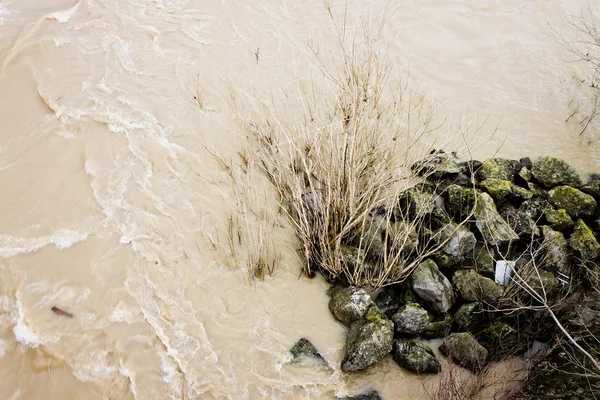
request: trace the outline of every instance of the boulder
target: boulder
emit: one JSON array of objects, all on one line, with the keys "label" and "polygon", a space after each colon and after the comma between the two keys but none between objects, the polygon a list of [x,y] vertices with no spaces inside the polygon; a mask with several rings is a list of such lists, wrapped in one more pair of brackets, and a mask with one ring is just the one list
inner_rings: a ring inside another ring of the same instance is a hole
[{"label": "boulder", "polygon": [[339,398],[342,400],[382,400],[382,398],[376,390],[369,390],[361,394],[354,396]]},{"label": "boulder", "polygon": [[482,244],[477,244],[472,252],[467,256],[467,260],[470,264],[474,266],[475,270],[482,275],[490,277],[494,276],[495,252],[493,248],[489,247],[489,248]]},{"label": "boulder", "polygon": [[507,199],[512,193],[512,185],[511,181],[507,180],[500,179],[494,178],[488,178],[481,182],[480,185],[495,201],[501,202]]},{"label": "boulder", "polygon": [[558,186],[548,192],[549,197],[548,200],[556,209],[564,209],[572,218],[588,217],[592,216],[597,206],[596,200],[590,195],[570,186]]},{"label": "boulder", "polygon": [[403,289],[397,285],[385,287],[377,296],[375,302],[379,309],[389,318],[391,318],[405,302],[403,301],[402,296]]},{"label": "boulder", "polygon": [[512,206],[502,207],[501,214],[504,219],[519,237],[529,238],[540,235],[540,232],[535,221],[526,213],[519,209],[513,208]]},{"label": "boulder", "polygon": [[452,315],[448,314],[444,314],[442,317],[433,321],[425,328],[421,334],[422,338],[431,339],[446,337],[450,331],[452,326],[453,320]]},{"label": "boulder", "polygon": [[500,297],[503,292],[503,287],[490,279],[480,275],[475,270],[469,269],[471,270],[462,270],[456,271],[453,277],[453,283],[458,290],[462,298],[468,301],[476,301],[483,302],[492,301]]},{"label": "boulder", "polygon": [[431,213],[436,205],[436,197],[433,193],[433,188],[426,185],[417,185],[410,188],[401,193],[397,209],[395,210],[396,220],[406,220],[408,216],[413,219],[417,217]]},{"label": "boulder", "polygon": [[397,251],[401,251],[404,253],[411,253],[417,250],[419,245],[419,237],[414,225],[405,221],[401,221],[399,222],[395,222],[391,224],[384,234],[388,242],[388,249],[392,250],[392,252]]},{"label": "boulder", "polygon": [[533,200],[528,200],[522,203],[519,209],[527,214],[529,218],[537,222],[543,214],[546,209],[550,207],[549,203],[543,199],[531,199]]},{"label": "boulder", "polygon": [[441,366],[435,355],[430,347],[424,344],[416,342],[412,340],[405,340],[401,339],[395,341],[392,353],[393,360],[401,367],[413,372],[420,374],[438,374],[441,370]]},{"label": "boulder", "polygon": [[544,294],[551,294],[558,286],[558,281],[553,273],[540,268],[536,268],[532,267],[530,270],[523,274],[521,276],[527,285],[539,295],[544,297]]},{"label": "boulder", "polygon": [[436,240],[439,244],[443,243],[442,250],[447,254],[454,257],[460,257],[473,250],[476,243],[475,235],[464,226],[453,223],[450,223],[435,233]]},{"label": "boulder", "polygon": [[598,201],[600,201],[600,179],[595,179],[590,182],[582,187],[581,189],[583,192],[588,194],[592,196]]},{"label": "boulder", "polygon": [[532,191],[516,185],[512,183],[511,190],[511,194],[510,198],[519,201],[529,200],[529,199],[533,198],[534,194],[534,192]]},{"label": "boulder", "polygon": [[412,284],[414,292],[424,301],[429,305],[434,312],[439,313],[446,313],[450,308],[454,302],[454,298],[452,286],[448,279],[440,272],[434,261],[428,259],[419,265],[412,274]]},{"label": "boulder", "polygon": [[566,185],[580,187],[582,182],[579,175],[575,169],[564,161],[563,159],[554,157],[541,157],[533,163],[532,171],[533,177],[548,189],[560,185]]},{"label": "boulder", "polygon": [[528,157],[524,157],[519,160],[521,167],[526,169],[531,170],[533,166],[533,164],[530,158]]},{"label": "boulder", "polygon": [[376,306],[375,304],[369,295],[364,289],[356,287],[349,287],[343,288],[335,286],[329,290],[330,296],[329,309],[335,318],[347,326],[349,326],[354,322],[364,318],[367,312],[372,306]]},{"label": "boulder", "polygon": [[579,219],[575,224],[569,243],[571,247],[577,252],[582,260],[592,260],[598,258],[600,255],[600,246],[592,230],[587,226],[583,220]]},{"label": "boulder", "polygon": [[481,304],[477,302],[473,302],[471,303],[465,303],[459,308],[455,314],[454,319],[460,328],[466,330],[479,320],[479,317],[482,310],[481,308]]},{"label": "boulder", "polygon": [[487,350],[479,344],[472,334],[465,332],[461,333],[456,333],[448,337],[441,345],[439,349],[442,354],[449,358],[457,364],[475,373],[479,372],[487,363],[489,355]]},{"label": "boulder", "polygon": [[560,232],[552,230],[549,226],[542,226],[541,228],[544,238],[542,242],[543,260],[545,267],[551,270],[556,271],[568,276],[570,273],[570,268],[568,256],[568,245],[564,235]]},{"label": "boulder", "polygon": [[446,199],[446,207],[451,217],[457,221],[462,221],[471,213],[475,203],[475,196],[478,191],[472,188],[468,188],[457,185],[450,185],[445,189]]},{"label": "boulder", "polygon": [[351,326],[347,336],[345,354],[341,366],[342,372],[354,372],[363,370],[377,363],[385,357],[392,350],[393,344],[394,326],[392,322],[386,319],[379,319],[374,321],[360,321],[354,322]]},{"label": "boulder", "polygon": [[318,363],[326,366],[328,365],[327,361],[323,357],[309,340],[305,338],[302,338],[289,350],[293,357],[292,362],[298,362],[305,358],[309,358],[314,360]]},{"label": "boulder", "polygon": [[431,257],[432,259],[440,269],[444,270],[448,270],[453,268],[464,259],[461,257],[457,257],[451,256],[441,251],[434,253]]},{"label": "boulder", "polygon": [[500,321],[494,321],[476,335],[476,339],[481,345],[487,349],[490,355],[490,359],[496,361],[506,356],[514,356],[516,351],[518,351],[523,346],[519,344],[517,331],[509,325]]},{"label": "boulder", "polygon": [[521,168],[521,163],[518,161],[499,158],[492,158],[484,161],[479,172],[480,179],[483,180],[493,178],[504,180],[513,181],[516,174]]},{"label": "boulder", "polygon": [[412,170],[419,175],[427,177],[430,176],[437,179],[458,174],[458,173],[462,172],[457,159],[453,154],[446,153],[442,150],[433,150],[423,159],[417,162],[412,166]]},{"label": "boulder", "polygon": [[494,246],[512,241],[518,240],[519,236],[515,232],[500,215],[497,210],[493,199],[486,193],[478,193],[474,214],[476,221],[476,225],[486,242]]},{"label": "boulder", "polygon": [[417,303],[408,303],[400,308],[396,314],[392,317],[395,327],[395,333],[409,335],[419,335],[429,326],[431,319],[427,311]]},{"label": "boulder", "polygon": [[565,209],[562,208],[557,210],[553,208],[549,207],[544,210],[544,215],[547,221],[549,226],[553,229],[558,231],[562,231],[567,229],[571,229],[574,225],[572,218],[568,214]]},{"label": "boulder", "polygon": [[518,172],[518,176],[526,182],[528,182],[531,180],[532,176],[531,170],[525,167],[522,167],[520,171]]}]

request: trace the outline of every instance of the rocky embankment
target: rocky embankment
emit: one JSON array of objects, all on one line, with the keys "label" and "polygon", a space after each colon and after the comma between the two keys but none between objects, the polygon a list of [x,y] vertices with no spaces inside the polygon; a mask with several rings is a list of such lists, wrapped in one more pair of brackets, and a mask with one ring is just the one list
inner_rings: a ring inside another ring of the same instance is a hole
[{"label": "rocky embankment", "polygon": [[[488,363],[523,354],[537,342],[553,347],[566,339],[556,322],[579,339],[586,338],[584,332],[600,334],[600,302],[598,277],[600,273],[600,245],[597,238],[600,231],[600,177],[592,176],[585,184],[575,169],[559,158],[541,157],[535,161],[494,158],[480,162],[476,161],[460,162],[449,154],[437,152],[433,164],[429,160],[423,182],[403,193],[396,207],[402,215],[420,215],[412,235],[406,235],[406,247],[414,250],[426,243],[437,243],[439,250],[419,263],[407,280],[378,290],[335,284],[330,288],[330,309],[334,317],[348,328],[345,351],[341,369],[348,373],[366,370],[389,355],[401,367],[418,374],[438,374],[442,367],[434,352],[422,339],[444,338],[439,352],[456,364],[475,373],[482,371]],[[577,395],[579,387],[569,377],[564,385],[554,378],[555,383],[546,393]],[[377,238],[371,242],[384,244],[390,234],[379,226],[373,229]],[[559,345],[554,352],[548,351],[542,361],[551,365],[561,350]],[[348,258],[359,251],[349,245],[342,256]],[[369,252],[376,255],[386,250],[374,248]],[[588,389],[599,382],[586,382]],[[376,265],[376,257],[368,262]]]}]

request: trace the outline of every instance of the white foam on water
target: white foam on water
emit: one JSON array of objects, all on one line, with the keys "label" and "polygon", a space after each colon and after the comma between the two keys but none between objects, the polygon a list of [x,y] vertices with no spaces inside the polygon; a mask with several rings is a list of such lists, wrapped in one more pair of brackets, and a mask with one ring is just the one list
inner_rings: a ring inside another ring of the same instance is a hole
[{"label": "white foam on water", "polygon": [[109,318],[110,322],[124,322],[130,324],[132,324],[139,321],[142,316],[140,310],[131,307],[127,307],[123,302],[119,302],[113,309]]},{"label": "white foam on water", "polygon": [[22,254],[34,252],[48,245],[54,245],[58,250],[66,249],[77,243],[87,240],[89,233],[70,229],[58,229],[53,235],[30,238],[17,237],[7,234],[0,235],[0,258],[7,258]]},{"label": "white foam on water", "polygon": [[17,389],[13,394],[8,400],[16,400],[21,397],[21,389]]},{"label": "white foam on water", "polygon": [[17,317],[14,321],[15,325],[13,329],[13,332],[17,341],[22,344],[28,347],[36,348],[42,343],[40,339],[29,325],[27,325],[25,321],[25,317],[21,302],[18,299],[15,304],[17,313]]},{"label": "white foam on water", "polygon": [[74,6],[67,10],[55,12],[46,15],[47,20],[48,19],[52,19],[57,21],[60,23],[65,23],[69,21],[75,13],[79,7],[80,3],[81,2],[77,2]]}]

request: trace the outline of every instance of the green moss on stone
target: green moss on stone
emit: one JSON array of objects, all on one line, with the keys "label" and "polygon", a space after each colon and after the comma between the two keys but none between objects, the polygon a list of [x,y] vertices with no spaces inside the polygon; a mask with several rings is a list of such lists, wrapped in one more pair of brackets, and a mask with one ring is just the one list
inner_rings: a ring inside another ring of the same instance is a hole
[{"label": "green moss on stone", "polygon": [[580,255],[583,260],[591,260],[600,256],[600,246],[592,230],[587,226],[583,220],[579,219],[575,224],[570,240],[570,246]]},{"label": "green moss on stone", "polygon": [[559,186],[549,191],[549,202],[557,209],[563,209],[571,216],[575,218],[588,217],[592,215],[597,205],[596,200],[590,195],[570,186]]},{"label": "green moss on stone", "polygon": [[581,180],[576,170],[561,158],[551,157],[541,157],[533,163],[532,174],[541,184],[547,188],[551,188],[558,185],[581,186]]},{"label": "green moss on stone", "polygon": [[544,215],[549,224],[553,229],[561,231],[566,229],[570,229],[573,227],[574,223],[572,219],[568,214],[566,210],[562,208],[557,210],[552,208],[548,208],[544,210]]}]

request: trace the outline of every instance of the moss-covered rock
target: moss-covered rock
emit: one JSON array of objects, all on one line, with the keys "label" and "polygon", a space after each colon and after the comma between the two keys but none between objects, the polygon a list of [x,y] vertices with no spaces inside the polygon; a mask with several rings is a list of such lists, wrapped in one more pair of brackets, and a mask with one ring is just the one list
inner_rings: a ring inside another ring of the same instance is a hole
[{"label": "moss-covered rock", "polygon": [[405,340],[401,339],[395,341],[392,356],[393,360],[401,367],[413,372],[420,374],[438,374],[441,370],[441,366],[435,355],[430,347],[424,344],[416,342],[412,340]]},{"label": "moss-covered rock", "polygon": [[461,366],[475,373],[479,372],[487,363],[489,355],[487,350],[469,333],[464,332],[462,333],[456,333],[448,337],[441,345],[439,349],[442,354]]},{"label": "moss-covered rock", "polygon": [[462,172],[457,159],[452,153],[446,153],[442,150],[433,150],[424,158],[413,165],[412,170],[420,176],[429,177],[440,179],[449,176],[455,175]]},{"label": "moss-covered rock", "polygon": [[480,303],[476,302],[463,304],[456,312],[454,316],[456,323],[461,329],[466,330],[470,329],[472,325],[479,321],[481,314],[482,309]]},{"label": "moss-covered rock", "polygon": [[557,209],[564,209],[571,216],[575,218],[588,217],[592,216],[597,205],[596,200],[590,195],[570,186],[558,186],[548,192],[549,196],[548,201]]},{"label": "moss-covered rock", "polygon": [[408,303],[400,308],[396,314],[392,317],[395,327],[395,333],[407,335],[418,335],[424,331],[429,326],[431,319],[427,311],[417,303]]},{"label": "moss-covered rock", "polygon": [[510,198],[519,201],[529,200],[529,199],[533,198],[534,194],[534,192],[530,190],[524,188],[513,184],[511,187],[512,192]]},{"label": "moss-covered rock", "polygon": [[547,188],[551,188],[560,185],[566,185],[578,187],[581,186],[581,178],[575,169],[564,161],[562,158],[550,157],[541,157],[533,163],[532,174],[539,182]]},{"label": "moss-covered rock", "polygon": [[540,235],[540,232],[535,221],[526,213],[509,205],[509,206],[502,208],[500,212],[504,219],[519,237],[531,238]]},{"label": "moss-covered rock", "polygon": [[308,358],[314,360],[315,363],[323,365],[328,367],[328,363],[315,347],[307,338],[302,338],[289,350],[293,357],[292,362],[302,362],[303,359]]},{"label": "moss-covered rock", "polygon": [[480,186],[496,201],[502,202],[508,198],[512,193],[512,185],[511,181],[507,180],[500,179],[494,178],[487,178],[480,183]]},{"label": "moss-covered rock", "polygon": [[353,396],[340,398],[340,400],[382,400],[382,398],[376,390],[368,390],[364,392],[364,393]]},{"label": "moss-covered rock", "polygon": [[600,201],[600,179],[596,179],[583,186],[581,189],[583,192],[588,194],[592,196],[598,201]]},{"label": "moss-covered rock", "polygon": [[493,301],[501,296],[503,292],[503,287],[490,279],[480,275],[475,270],[459,270],[454,273],[453,280],[453,284],[458,290],[462,298],[468,301]]},{"label": "moss-covered rock", "polygon": [[477,244],[471,253],[467,255],[466,263],[472,265],[477,272],[485,276],[491,277],[494,276],[495,256],[495,250],[491,247],[487,247],[483,244]]},{"label": "moss-covered rock", "polygon": [[526,182],[528,182],[531,180],[532,176],[531,170],[525,167],[522,167],[520,171],[518,172],[518,176]]},{"label": "moss-covered rock", "polygon": [[348,287],[344,288],[335,286],[329,290],[330,297],[329,308],[333,316],[339,321],[349,327],[353,322],[363,319],[366,315],[367,311],[373,306],[377,307],[369,295],[364,289],[355,287]]},{"label": "moss-covered rock", "polygon": [[430,339],[446,337],[450,331],[452,326],[453,320],[452,315],[448,314],[444,314],[443,316],[430,322],[430,323],[424,330],[421,334],[422,338]]},{"label": "moss-covered rock", "polygon": [[544,215],[547,221],[549,226],[553,229],[558,231],[562,231],[567,229],[571,229],[574,225],[572,218],[568,214],[565,209],[556,209],[549,207],[544,210]]},{"label": "moss-covered rock", "polygon": [[363,370],[377,363],[390,353],[393,347],[393,323],[386,319],[380,319],[375,321],[360,321],[354,322],[351,326],[347,336],[345,354],[341,366],[342,372],[354,372]]},{"label": "moss-covered rock", "polygon": [[418,185],[404,191],[400,196],[398,204],[398,208],[394,210],[397,220],[406,220],[406,216],[413,218],[431,213],[436,205],[436,197],[433,193],[433,188],[427,185]]},{"label": "moss-covered rock", "polygon": [[479,171],[479,175],[482,180],[493,178],[504,180],[513,181],[516,174],[520,169],[521,165],[519,161],[499,158],[492,158],[484,161],[480,170]]},{"label": "moss-covered rock", "polygon": [[414,225],[404,221],[391,223],[384,233],[384,239],[388,241],[388,249],[390,249],[394,252],[397,251],[401,251],[405,254],[414,252],[418,249],[419,243],[419,235]]},{"label": "moss-covered rock", "polygon": [[447,254],[454,257],[460,257],[472,251],[476,243],[475,235],[468,229],[464,226],[453,223],[450,223],[439,230],[435,233],[435,237],[438,244],[442,245],[442,250]]},{"label": "moss-covered rock", "polygon": [[462,257],[454,257],[445,253],[441,251],[432,255],[432,259],[440,269],[445,271],[453,269],[462,261]]},{"label": "moss-covered rock", "polygon": [[403,288],[397,285],[389,286],[383,289],[376,297],[375,302],[379,309],[389,318],[393,316],[404,303],[401,299]]},{"label": "moss-covered rock", "polygon": [[532,269],[521,275],[527,285],[540,296],[548,295],[553,293],[557,289],[558,285],[558,280],[552,272],[539,268]]},{"label": "moss-covered rock", "polygon": [[575,224],[572,235],[571,235],[569,244],[583,260],[592,260],[598,258],[600,255],[600,246],[592,230],[587,226],[583,220],[579,219]]},{"label": "moss-covered rock", "polygon": [[568,256],[568,245],[564,236],[561,232],[555,231],[548,226],[542,226],[541,229],[543,237],[542,245],[543,257],[543,265],[548,269],[559,272],[566,275],[570,275],[570,266]]},{"label": "moss-covered rock", "polygon": [[516,352],[522,348],[519,342],[517,331],[507,324],[500,321],[493,322],[475,336],[479,343],[488,350],[491,360],[495,361],[503,358],[506,356],[514,356]]},{"label": "moss-covered rock", "polygon": [[475,196],[478,191],[472,188],[467,188],[457,185],[450,185],[445,189],[446,201],[446,207],[451,217],[456,221],[462,221],[470,215],[475,204]]},{"label": "moss-covered rock", "polygon": [[477,195],[477,200],[474,212],[474,216],[476,220],[476,226],[487,243],[491,245],[498,245],[513,241],[518,240],[519,236],[515,232],[500,215],[492,198],[486,193],[481,193]]},{"label": "moss-covered rock", "polygon": [[435,313],[446,313],[454,303],[454,298],[452,286],[448,279],[442,274],[433,260],[428,259],[419,265],[414,271],[411,277],[413,290]]},{"label": "moss-covered rock", "polygon": [[543,199],[532,199],[522,203],[519,209],[524,212],[534,221],[538,221],[545,211],[547,209],[551,207],[547,201]]}]

